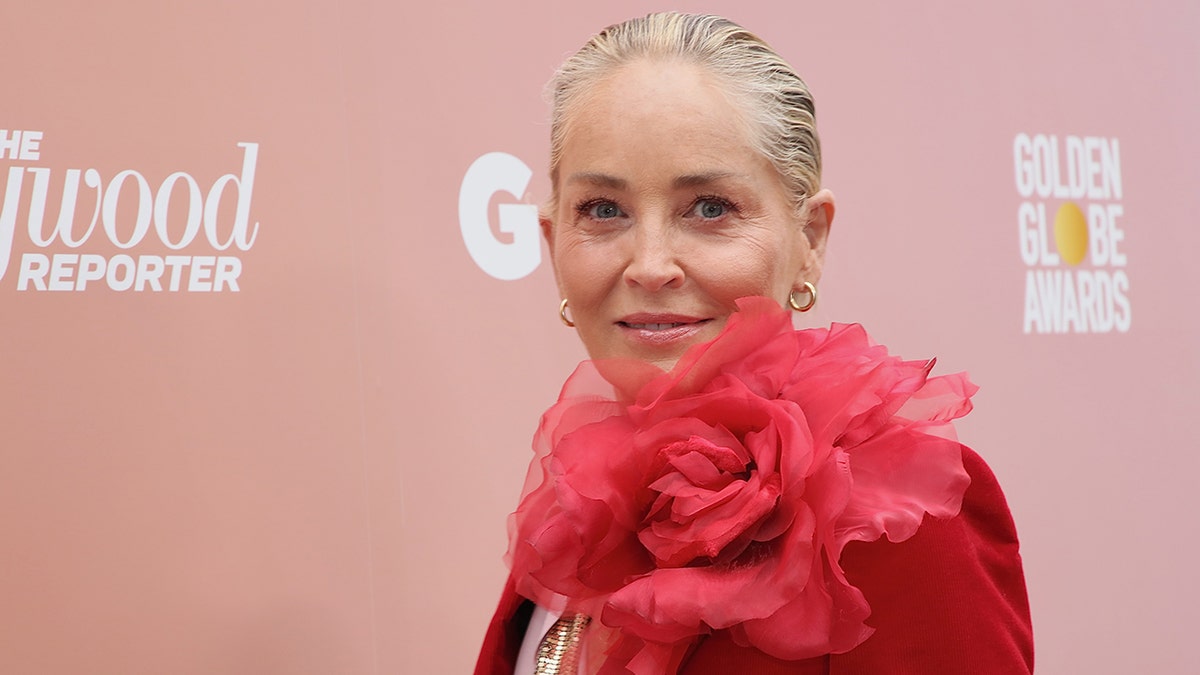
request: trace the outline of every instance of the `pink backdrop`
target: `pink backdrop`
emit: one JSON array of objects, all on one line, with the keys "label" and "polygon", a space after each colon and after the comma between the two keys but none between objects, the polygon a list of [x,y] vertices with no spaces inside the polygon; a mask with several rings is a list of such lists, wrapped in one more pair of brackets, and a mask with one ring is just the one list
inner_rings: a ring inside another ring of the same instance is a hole
[{"label": "pink backdrop", "polygon": [[[543,249],[527,244],[529,208],[546,197],[547,110],[540,91],[559,61],[602,25],[673,4],[624,0],[580,8],[553,2],[403,5],[380,0],[174,3],[11,3],[0,12],[5,93],[0,99],[0,239],[3,376],[0,398],[0,671],[28,673],[466,673],[504,579],[505,516],[515,506],[535,422],[583,351],[557,318],[557,299]],[[968,369],[982,389],[960,435],[987,458],[1005,486],[1023,541],[1041,673],[1192,673],[1191,631],[1200,624],[1195,506],[1200,321],[1194,311],[1200,141],[1193,129],[1200,104],[1200,9],[1193,3],[1017,2],[986,5],[698,2],[685,8],[726,14],[761,33],[804,73],[816,95],[827,170],[839,207],[818,308],[806,322],[857,321],[905,357],[938,356],[941,372]],[[496,170],[467,174],[478,158],[496,151]],[[59,218],[75,186],[75,217]]]}]

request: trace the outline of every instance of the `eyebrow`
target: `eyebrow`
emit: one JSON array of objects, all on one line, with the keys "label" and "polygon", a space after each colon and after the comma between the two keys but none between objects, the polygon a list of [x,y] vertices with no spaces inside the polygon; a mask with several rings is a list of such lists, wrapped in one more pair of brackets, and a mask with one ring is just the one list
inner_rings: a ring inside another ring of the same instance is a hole
[{"label": "eyebrow", "polygon": [[[567,183],[582,182],[613,189],[622,190],[628,188],[628,183],[623,179],[603,173],[593,172],[579,172],[569,175]],[[695,187],[710,184],[725,179],[738,176],[734,173],[722,171],[713,171],[696,174],[689,174],[680,176],[674,179],[673,186],[677,188]]]},{"label": "eyebrow", "polygon": [[725,179],[738,176],[735,173],[723,171],[713,171],[695,174],[684,175],[676,178],[673,183],[676,188],[695,187],[710,184]]},{"label": "eyebrow", "polygon": [[628,186],[625,180],[607,174],[592,172],[579,172],[570,175],[567,180],[568,183],[573,183],[580,182],[589,183],[601,187],[605,187],[613,189],[622,190]]}]

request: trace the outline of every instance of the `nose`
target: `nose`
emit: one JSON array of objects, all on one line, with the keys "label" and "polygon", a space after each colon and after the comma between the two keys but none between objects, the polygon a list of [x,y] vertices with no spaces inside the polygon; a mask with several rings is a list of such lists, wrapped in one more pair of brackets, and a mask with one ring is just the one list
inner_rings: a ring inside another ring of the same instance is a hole
[{"label": "nose", "polygon": [[632,249],[629,253],[628,262],[624,272],[624,278],[627,284],[638,286],[648,291],[658,291],[665,288],[676,288],[682,285],[685,278],[679,249],[668,224],[657,220],[639,223],[632,228],[630,240]]}]

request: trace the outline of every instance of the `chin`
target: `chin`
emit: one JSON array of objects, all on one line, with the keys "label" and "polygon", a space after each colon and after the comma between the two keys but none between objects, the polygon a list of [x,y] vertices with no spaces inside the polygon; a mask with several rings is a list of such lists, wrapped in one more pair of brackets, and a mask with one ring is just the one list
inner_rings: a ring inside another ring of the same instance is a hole
[{"label": "chin", "polygon": [[690,347],[690,344],[688,348],[673,350],[669,352],[661,351],[657,353],[635,352],[630,354],[631,358],[656,366],[665,371],[671,371]]},{"label": "chin", "polygon": [[680,356],[670,357],[671,358],[650,360],[648,362],[658,367],[666,372],[672,370],[679,361]]}]

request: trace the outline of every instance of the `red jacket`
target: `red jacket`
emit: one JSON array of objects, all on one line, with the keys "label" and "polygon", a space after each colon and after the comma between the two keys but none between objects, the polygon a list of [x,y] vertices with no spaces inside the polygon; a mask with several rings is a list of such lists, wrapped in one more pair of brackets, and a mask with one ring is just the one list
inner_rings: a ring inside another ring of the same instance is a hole
[{"label": "red jacket", "polygon": [[[680,668],[680,675],[801,675],[806,674],[853,675],[1007,675],[1033,672],[1032,628],[1016,532],[1007,504],[994,475],[977,454],[964,447],[963,464],[972,478],[959,515],[946,521],[927,517],[915,535],[905,542],[851,542],[840,560],[850,582],[862,590],[873,610],[868,622],[877,632],[849,653],[791,662],[776,659],[754,649],[736,645],[722,630],[702,639]],[[511,675],[534,606],[516,594],[510,578],[488,631],[476,666],[475,675]]]}]

